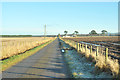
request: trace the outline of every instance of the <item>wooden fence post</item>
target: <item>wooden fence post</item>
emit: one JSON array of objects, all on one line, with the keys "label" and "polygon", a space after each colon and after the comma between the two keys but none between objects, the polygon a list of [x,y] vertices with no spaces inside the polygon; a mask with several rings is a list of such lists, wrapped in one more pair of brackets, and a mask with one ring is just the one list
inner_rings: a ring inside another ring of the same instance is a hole
[{"label": "wooden fence post", "polygon": [[82,44],[82,52],[84,48],[84,44]]},{"label": "wooden fence post", "polygon": [[70,43],[70,40],[67,42]]},{"label": "wooden fence post", "polygon": [[81,49],[81,42],[80,44],[80,51]]},{"label": "wooden fence post", "polygon": [[103,49],[101,45],[101,55],[102,53],[103,55],[103,50],[102,49]]},{"label": "wooden fence post", "polygon": [[83,42],[81,45],[81,52],[83,49],[82,50],[83,47]]},{"label": "wooden fence post", "polygon": [[75,41],[74,43],[74,49],[75,47]]},{"label": "wooden fence post", "polygon": [[75,47],[75,42],[73,40],[73,47]]},{"label": "wooden fence post", "polygon": [[70,44],[72,47],[73,44],[71,40]]},{"label": "wooden fence post", "polygon": [[75,45],[74,40],[73,42],[73,48]]},{"label": "wooden fence post", "polygon": [[105,64],[107,62],[108,56],[108,48],[106,48],[105,51]]},{"label": "wooden fence post", "polygon": [[70,41],[70,45],[72,46],[72,41]]},{"label": "wooden fence post", "polygon": [[98,47],[97,45],[96,54],[96,58],[97,60],[98,52]]},{"label": "wooden fence post", "polygon": [[85,46],[85,52],[87,52],[87,43]]},{"label": "wooden fence post", "polygon": [[90,53],[92,53],[92,44],[90,47]]},{"label": "wooden fence post", "polygon": [[74,48],[74,42],[72,40],[72,45]]},{"label": "wooden fence post", "polygon": [[76,41],[75,43],[75,48],[76,46]]},{"label": "wooden fence post", "polygon": [[79,43],[77,43],[77,50],[79,53],[80,48],[79,50]]},{"label": "wooden fence post", "polygon": [[75,47],[77,50],[77,42],[75,42]]}]

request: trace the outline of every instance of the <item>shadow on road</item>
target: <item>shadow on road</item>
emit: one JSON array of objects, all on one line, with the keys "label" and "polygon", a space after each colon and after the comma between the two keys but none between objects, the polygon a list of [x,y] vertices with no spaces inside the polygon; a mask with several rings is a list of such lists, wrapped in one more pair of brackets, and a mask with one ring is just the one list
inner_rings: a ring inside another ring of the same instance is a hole
[{"label": "shadow on road", "polygon": [[39,76],[51,78],[57,78],[55,77],[43,75],[33,74],[28,73],[24,73],[12,72],[8,72],[6,73],[18,74],[31,75]]},{"label": "shadow on road", "polygon": [[[61,53],[60,49],[58,45],[58,40],[55,40],[55,41],[39,51],[35,54],[27,58],[13,66],[9,69],[3,72],[3,78],[14,78],[14,77],[16,78],[23,77],[21,78],[25,77],[23,78],[30,77],[37,77],[42,78],[40,77],[53,78],[62,78],[60,77],[66,78],[68,77],[68,73],[70,73],[66,71],[68,71],[63,58],[64,58],[62,53]],[[29,76],[32,75],[34,76]]]}]

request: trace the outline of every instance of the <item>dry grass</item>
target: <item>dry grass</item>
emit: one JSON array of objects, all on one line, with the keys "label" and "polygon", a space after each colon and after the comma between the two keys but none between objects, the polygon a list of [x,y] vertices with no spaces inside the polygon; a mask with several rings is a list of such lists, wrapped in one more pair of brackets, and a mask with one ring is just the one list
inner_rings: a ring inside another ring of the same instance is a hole
[{"label": "dry grass", "polygon": [[56,38],[50,37],[46,37],[46,39],[43,38],[45,37],[24,37],[26,38],[22,37],[20,38],[1,38],[2,42],[2,51],[1,49],[2,55],[0,59],[2,59],[10,57],[17,54],[25,52],[25,51],[33,48],[44,43],[54,39]]},{"label": "dry grass", "polygon": [[[107,61],[105,63],[105,55],[99,52],[97,56],[96,57],[96,52],[94,51],[93,50],[91,54],[90,52],[90,48],[89,50],[88,47],[86,51],[85,48],[81,48],[79,52],[80,53],[84,55],[85,55],[85,57],[89,59],[91,62],[91,59],[94,63],[95,61],[95,64],[96,70],[94,70],[98,72],[96,73],[95,71],[95,74],[99,73],[99,71],[104,71],[108,72],[114,76],[114,77],[118,76],[119,72],[119,64],[117,59],[111,59],[111,57],[108,57]],[[66,43],[73,47],[77,49],[78,48],[74,45],[73,44],[72,42],[68,42],[67,40],[64,40]]]},{"label": "dry grass", "polygon": [[93,37],[89,36],[85,36],[81,37],[71,37],[67,38],[67,37],[62,39],[67,40],[69,40],[78,42],[82,41],[88,43],[89,43],[88,46],[89,48],[90,46],[90,44],[96,44],[91,46],[94,48],[92,49],[96,49],[96,45],[100,45],[99,46],[98,49],[99,47],[98,51],[102,53],[103,51],[104,53],[106,46],[109,50],[109,53],[110,55],[115,57],[118,58],[120,57],[120,53],[119,55],[120,51],[120,45],[119,36],[91,36]]}]

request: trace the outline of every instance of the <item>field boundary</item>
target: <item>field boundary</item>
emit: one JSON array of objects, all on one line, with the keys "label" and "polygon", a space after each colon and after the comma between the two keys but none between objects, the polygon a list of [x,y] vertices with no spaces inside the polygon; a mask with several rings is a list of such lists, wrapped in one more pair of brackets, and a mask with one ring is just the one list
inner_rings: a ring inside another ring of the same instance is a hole
[{"label": "field boundary", "polygon": [[[95,63],[96,69],[96,70],[99,69],[102,71],[108,71],[112,73],[113,77],[120,77],[118,76],[119,74],[119,66],[118,61],[114,60],[111,60],[111,59],[107,57],[107,61],[105,61],[106,57],[102,55],[99,54],[99,56],[98,54],[96,58],[96,53],[98,53],[97,49],[96,52],[95,50],[93,54],[93,50],[92,53],[88,53],[91,52],[90,50],[89,52],[86,45],[84,48],[82,44],[81,47],[77,45],[80,45],[78,43],[73,41],[74,42],[67,40],[60,39],[63,41],[67,44],[68,44],[72,47],[74,47],[77,51],[77,52],[82,54],[86,56],[85,57],[89,59],[91,61]],[[112,65],[113,64],[115,65]]]},{"label": "field boundary", "polygon": [[1,60],[2,66],[2,71],[4,71],[17,63],[32,55],[34,54],[49,44],[55,40],[56,40],[56,38],[53,40],[51,40],[36,47],[27,51],[22,54],[16,55],[2,61]]}]

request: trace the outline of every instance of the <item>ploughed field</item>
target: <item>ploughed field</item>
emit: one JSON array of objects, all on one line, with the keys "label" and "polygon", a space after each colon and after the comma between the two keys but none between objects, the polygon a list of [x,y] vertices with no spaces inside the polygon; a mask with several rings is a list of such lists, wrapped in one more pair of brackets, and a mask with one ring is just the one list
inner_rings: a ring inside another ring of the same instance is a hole
[{"label": "ploughed field", "polygon": [[108,55],[115,59],[118,59],[120,63],[120,44],[119,37],[117,36],[98,36],[92,37],[94,36],[90,37],[74,37],[64,38],[62,39],[69,40],[82,43],[89,45],[88,46],[89,49],[91,44],[93,46],[93,50],[95,50],[97,45],[98,47],[99,45],[99,51],[102,53],[106,52],[105,51],[106,46],[108,49],[109,54]]},{"label": "ploughed field", "polygon": [[24,52],[38,46],[47,42],[56,38],[51,37],[45,37],[47,38],[41,37],[9,37],[7,38],[1,38],[2,46],[1,44],[2,48],[1,50],[2,54],[0,58],[1,59],[5,59],[15,55],[17,55],[21,53],[25,53]]}]

